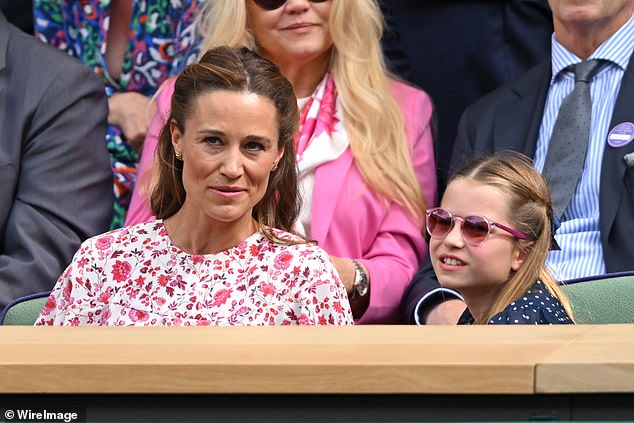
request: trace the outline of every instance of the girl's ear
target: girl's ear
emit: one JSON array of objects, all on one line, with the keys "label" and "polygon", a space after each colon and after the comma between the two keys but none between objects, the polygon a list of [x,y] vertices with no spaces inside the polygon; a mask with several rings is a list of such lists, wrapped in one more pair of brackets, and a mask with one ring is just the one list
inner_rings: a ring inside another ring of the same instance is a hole
[{"label": "girl's ear", "polygon": [[516,273],[524,262],[527,256],[533,247],[534,241],[527,241],[519,241],[515,248],[513,260],[511,264],[511,269]]}]

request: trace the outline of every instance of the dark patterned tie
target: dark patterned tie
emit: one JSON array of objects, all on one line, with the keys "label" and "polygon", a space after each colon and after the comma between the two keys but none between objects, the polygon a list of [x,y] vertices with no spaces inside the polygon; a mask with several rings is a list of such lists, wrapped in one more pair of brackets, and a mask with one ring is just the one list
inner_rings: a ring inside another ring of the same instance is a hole
[{"label": "dark patterned tie", "polygon": [[590,81],[599,69],[600,60],[587,60],[574,65],[575,83],[573,91],[563,100],[554,126],[542,174],[549,183],[553,201],[553,208],[556,216],[561,217],[569,203],[583,170],[590,132],[591,112]]}]

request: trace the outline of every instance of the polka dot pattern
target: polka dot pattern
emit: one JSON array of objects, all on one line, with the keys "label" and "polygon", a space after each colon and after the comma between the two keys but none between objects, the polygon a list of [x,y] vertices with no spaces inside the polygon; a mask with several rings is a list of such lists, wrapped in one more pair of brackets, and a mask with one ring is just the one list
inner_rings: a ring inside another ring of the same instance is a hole
[{"label": "polka dot pattern", "polygon": [[[513,302],[505,309],[494,316],[489,322],[490,324],[574,324],[568,315],[559,300],[552,295],[541,281],[537,281],[522,297]],[[467,309],[457,324],[473,324],[473,318]]]}]

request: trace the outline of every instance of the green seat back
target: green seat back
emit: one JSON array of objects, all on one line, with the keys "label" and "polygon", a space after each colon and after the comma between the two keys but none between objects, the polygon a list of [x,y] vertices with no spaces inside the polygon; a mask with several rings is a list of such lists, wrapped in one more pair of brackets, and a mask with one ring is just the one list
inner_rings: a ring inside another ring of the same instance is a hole
[{"label": "green seat back", "polygon": [[568,283],[561,286],[572,306],[576,323],[583,324],[634,323],[634,273],[621,273]]},{"label": "green seat back", "polygon": [[3,313],[2,319],[0,323],[3,325],[28,325],[32,326],[35,322],[40,312],[43,308],[48,298],[49,293],[42,293],[35,296],[30,296],[12,303],[7,306]]}]

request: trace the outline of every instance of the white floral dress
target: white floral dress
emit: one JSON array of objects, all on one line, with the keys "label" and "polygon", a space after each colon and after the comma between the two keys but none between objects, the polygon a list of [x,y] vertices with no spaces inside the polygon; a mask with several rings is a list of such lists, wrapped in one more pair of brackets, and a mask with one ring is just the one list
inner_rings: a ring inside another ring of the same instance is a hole
[{"label": "white floral dress", "polygon": [[[173,245],[161,219],[115,230],[92,238],[84,242],[65,271],[60,277],[35,325],[135,325],[142,326],[165,325],[289,325],[293,324],[320,325],[343,325],[354,324],[345,289],[326,252],[314,244],[281,245],[270,241],[259,231],[232,248],[216,254],[191,255]],[[291,234],[274,230],[278,237],[285,239],[297,239]]]}]

